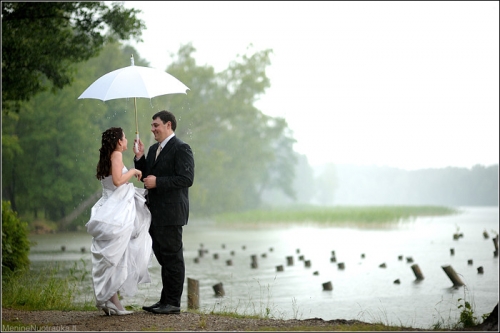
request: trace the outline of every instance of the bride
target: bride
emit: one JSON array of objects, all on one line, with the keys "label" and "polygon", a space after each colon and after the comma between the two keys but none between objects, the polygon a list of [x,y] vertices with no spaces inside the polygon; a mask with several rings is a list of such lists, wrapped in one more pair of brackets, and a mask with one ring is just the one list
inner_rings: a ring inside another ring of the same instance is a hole
[{"label": "bride", "polygon": [[118,297],[118,290],[122,294],[128,296],[134,296],[138,289],[138,283],[151,283],[148,268],[151,262],[152,242],[149,232],[151,220],[151,215],[146,205],[144,195],[146,190],[137,188],[129,181],[133,176],[140,180],[143,172],[133,168],[129,170],[124,166],[121,153],[127,149],[127,140],[122,129],[113,127],[102,133],[102,142],[96,176],[101,182],[103,189],[102,196],[91,209],[91,216],[86,225],[88,233],[93,236],[91,246],[93,287],[96,300],[96,307],[103,310],[107,315],[124,315],[134,313],[124,309]]}]

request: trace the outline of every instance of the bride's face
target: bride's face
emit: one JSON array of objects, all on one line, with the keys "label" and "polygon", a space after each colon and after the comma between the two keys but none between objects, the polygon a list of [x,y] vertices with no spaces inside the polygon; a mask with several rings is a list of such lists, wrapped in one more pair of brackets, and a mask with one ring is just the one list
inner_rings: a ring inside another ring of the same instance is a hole
[{"label": "bride's face", "polygon": [[122,152],[123,151],[127,150],[127,147],[128,141],[125,135],[125,133],[123,133],[123,138],[118,140],[120,141],[117,144],[119,149],[121,147]]}]

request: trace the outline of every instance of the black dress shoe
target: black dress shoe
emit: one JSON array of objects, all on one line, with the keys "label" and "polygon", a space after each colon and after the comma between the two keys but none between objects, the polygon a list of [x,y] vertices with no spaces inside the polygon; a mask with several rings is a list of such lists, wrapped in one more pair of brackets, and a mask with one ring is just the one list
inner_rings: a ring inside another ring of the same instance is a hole
[{"label": "black dress shoe", "polygon": [[152,309],[151,312],[157,314],[180,314],[180,307],[174,306],[168,304],[166,305],[161,305],[158,307]]},{"label": "black dress shoe", "polygon": [[142,308],[143,310],[151,312],[152,310],[153,309],[161,306],[162,305],[158,300],[158,302],[150,306],[143,306]]}]

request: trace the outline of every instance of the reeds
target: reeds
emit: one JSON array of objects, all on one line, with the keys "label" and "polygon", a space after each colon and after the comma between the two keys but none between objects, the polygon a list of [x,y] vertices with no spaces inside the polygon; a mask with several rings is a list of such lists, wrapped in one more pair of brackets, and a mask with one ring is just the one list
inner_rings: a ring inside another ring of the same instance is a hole
[{"label": "reeds", "polygon": [[279,208],[264,210],[254,210],[236,213],[225,213],[215,216],[216,223],[243,224],[276,223],[281,224],[306,223],[331,224],[356,223],[358,224],[395,223],[423,216],[439,216],[459,213],[456,209],[440,206],[339,206],[330,208],[310,206],[299,206],[299,207],[283,209]]}]

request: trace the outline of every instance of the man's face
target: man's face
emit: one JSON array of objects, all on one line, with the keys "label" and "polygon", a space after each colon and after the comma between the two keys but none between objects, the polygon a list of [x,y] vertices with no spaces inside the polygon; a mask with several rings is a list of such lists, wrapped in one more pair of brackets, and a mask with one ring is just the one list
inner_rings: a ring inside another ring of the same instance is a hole
[{"label": "man's face", "polygon": [[156,141],[158,142],[162,142],[162,141],[169,136],[170,121],[169,121],[164,124],[163,123],[159,117],[156,117],[151,124],[151,130],[153,134]]}]

